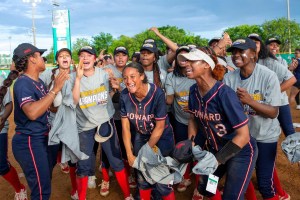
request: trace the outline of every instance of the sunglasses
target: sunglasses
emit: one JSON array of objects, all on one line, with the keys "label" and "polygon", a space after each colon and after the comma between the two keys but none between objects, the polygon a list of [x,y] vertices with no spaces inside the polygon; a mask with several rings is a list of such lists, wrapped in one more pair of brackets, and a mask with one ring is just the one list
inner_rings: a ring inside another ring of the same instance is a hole
[{"label": "sunglasses", "polygon": [[111,59],[111,56],[104,56],[104,58],[105,60],[110,59]]}]

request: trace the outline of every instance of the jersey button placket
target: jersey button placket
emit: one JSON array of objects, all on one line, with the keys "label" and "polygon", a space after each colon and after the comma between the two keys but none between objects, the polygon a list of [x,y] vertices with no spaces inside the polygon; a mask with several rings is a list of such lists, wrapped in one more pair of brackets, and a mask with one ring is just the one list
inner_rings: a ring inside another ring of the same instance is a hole
[{"label": "jersey button placket", "polygon": [[[138,106],[139,107],[138,112],[141,116],[142,114],[142,105],[140,102]],[[143,128],[143,120],[139,120],[139,128],[144,131]]]}]

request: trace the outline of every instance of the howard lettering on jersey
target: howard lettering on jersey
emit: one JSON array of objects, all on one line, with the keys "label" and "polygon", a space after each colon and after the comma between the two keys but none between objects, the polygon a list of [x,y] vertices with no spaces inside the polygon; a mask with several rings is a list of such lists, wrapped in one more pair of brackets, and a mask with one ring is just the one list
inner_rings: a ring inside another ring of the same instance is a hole
[{"label": "howard lettering on jersey", "polygon": [[79,104],[80,108],[85,109],[89,107],[90,107],[98,105],[106,105],[108,101],[108,92],[105,87],[104,85],[101,86],[93,90],[91,90],[85,91],[80,93],[80,97]]},{"label": "howard lettering on jersey", "polygon": [[221,119],[221,115],[218,113],[210,113],[202,112],[198,110],[199,111],[194,111],[194,113],[195,117],[209,121],[220,121]]},{"label": "howard lettering on jersey", "polygon": [[154,120],[154,114],[148,115],[141,115],[133,113],[127,113],[127,117],[132,120],[136,120],[137,118],[137,120],[152,121],[153,118]]}]

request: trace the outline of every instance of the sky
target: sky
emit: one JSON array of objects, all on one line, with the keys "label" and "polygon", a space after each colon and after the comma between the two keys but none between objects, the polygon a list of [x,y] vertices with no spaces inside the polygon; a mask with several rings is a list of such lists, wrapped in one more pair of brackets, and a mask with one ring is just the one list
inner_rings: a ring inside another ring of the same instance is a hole
[{"label": "sky", "polygon": [[[122,35],[132,36],[148,29],[153,26],[159,27],[169,25],[176,26],[196,35],[209,39],[216,36],[221,36],[223,31],[227,28],[245,24],[253,25],[257,24],[260,25],[266,21],[283,17],[287,17],[287,0],[178,0],[82,0],[54,0],[60,6],[54,6],[52,0],[42,0],[37,5],[35,10],[36,44],[37,48],[44,48],[49,49],[53,46],[52,31],[52,13],[53,9],[70,9],[70,20],[72,43],[78,38],[86,38],[90,39],[101,32],[112,34],[115,39]],[[31,4],[22,2],[24,0],[0,0],[0,53],[10,53],[16,48],[18,44],[25,42],[33,43],[32,24],[32,9]],[[290,4],[290,19],[300,23],[300,0],[289,0]]]}]

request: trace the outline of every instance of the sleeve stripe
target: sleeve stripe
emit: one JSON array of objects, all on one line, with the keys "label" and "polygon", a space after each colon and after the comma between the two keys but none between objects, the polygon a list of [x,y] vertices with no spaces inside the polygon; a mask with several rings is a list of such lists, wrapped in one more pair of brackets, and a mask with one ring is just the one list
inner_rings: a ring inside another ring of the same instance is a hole
[{"label": "sleeve stripe", "polygon": [[235,126],[233,126],[234,129],[238,128],[248,123],[249,119],[247,118],[245,121]]},{"label": "sleeve stripe", "polygon": [[155,120],[163,120],[167,118],[167,115],[161,118],[155,118]]},{"label": "sleeve stripe", "polygon": [[122,118],[128,118],[125,114],[124,116],[121,115]]},{"label": "sleeve stripe", "polygon": [[31,99],[27,99],[29,100],[24,101],[20,104],[20,108],[25,104],[30,102],[34,102],[35,101]]}]

